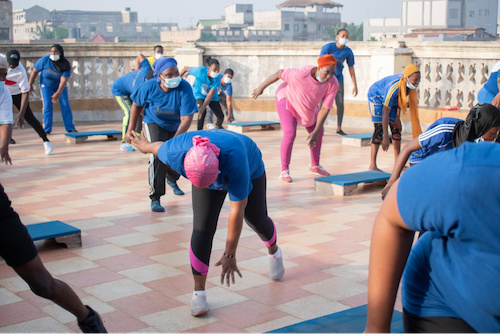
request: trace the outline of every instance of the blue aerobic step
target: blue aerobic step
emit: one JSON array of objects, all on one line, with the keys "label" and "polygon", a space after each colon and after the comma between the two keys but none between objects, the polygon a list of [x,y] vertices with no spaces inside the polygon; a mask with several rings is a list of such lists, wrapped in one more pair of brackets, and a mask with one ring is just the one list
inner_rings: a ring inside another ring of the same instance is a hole
[{"label": "blue aerobic step", "polygon": [[52,221],[48,222],[35,224],[25,226],[33,241],[49,239],[54,238],[58,243],[62,243],[66,244],[68,248],[79,247],[82,245],[81,238],[81,230],[70,225],[64,223],[60,221]]},{"label": "blue aerobic step", "polygon": [[[364,305],[357,307],[335,313],[295,324],[268,332],[269,333],[362,333],[366,324],[367,309],[367,305]],[[391,326],[391,333],[403,333],[402,313],[398,311],[393,311]]]},{"label": "blue aerobic step", "polygon": [[246,132],[253,128],[257,128],[263,130],[269,130],[280,129],[280,124],[279,122],[269,121],[251,121],[247,122],[240,122],[230,123],[228,126],[228,130],[234,131],[240,133]]},{"label": "blue aerobic step", "polygon": [[67,133],[65,134],[66,138],[66,141],[74,144],[81,143],[88,139],[88,137],[93,136],[98,136],[102,135],[107,136],[108,141],[109,140],[116,140],[121,137],[122,133],[121,131],[113,130],[102,130],[102,131],[80,132],[73,132]]},{"label": "blue aerobic step", "polygon": [[343,145],[362,146],[366,146],[370,145],[373,134],[371,133],[365,133],[363,134],[356,134],[346,135],[342,137],[342,143]]},{"label": "blue aerobic step", "polygon": [[325,194],[331,194],[343,196],[347,195],[357,188],[358,183],[369,183],[381,181],[386,181],[390,178],[391,174],[378,171],[365,171],[356,173],[334,175],[325,177],[315,178],[315,190]]}]

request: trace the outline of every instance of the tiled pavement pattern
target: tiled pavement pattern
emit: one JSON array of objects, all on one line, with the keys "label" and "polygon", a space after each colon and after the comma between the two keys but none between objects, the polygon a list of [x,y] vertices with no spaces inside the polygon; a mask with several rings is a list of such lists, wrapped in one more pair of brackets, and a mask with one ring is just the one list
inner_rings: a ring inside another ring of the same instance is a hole
[{"label": "tiled pavement pattern", "polygon": [[[318,195],[314,189],[314,175],[308,174],[309,150],[305,147],[306,133],[300,126],[292,155],[291,175],[293,183],[287,184],[278,180],[280,169],[279,151],[281,131],[255,131],[247,133],[262,149],[268,180],[268,210],[278,229],[278,242],[284,254],[286,273],[282,282],[273,282],[267,277],[268,263],[263,242],[245,225],[237,252],[238,265],[243,275],[231,288],[219,284],[220,267],[211,266],[209,274],[207,292],[211,310],[208,316],[195,318],[190,315],[190,303],[193,285],[188,253],[191,230],[191,185],[185,178],[179,181],[180,188],[186,192],[186,196],[174,196],[167,185],[167,195],[162,198],[166,213],[152,213],[149,208],[147,173],[148,156],[137,152],[119,151],[119,142],[93,137],[83,144],[65,144],[64,128],[57,126],[50,138],[54,145],[54,155],[44,156],[42,142],[32,129],[14,130],[13,138],[18,142],[10,148],[13,166],[0,165],[0,180],[25,225],[58,219],[82,230],[83,248],[69,249],[51,242],[37,242],[42,260],[53,275],[71,285],[84,302],[99,311],[109,332],[265,332],[366,304],[368,255],[372,225],[381,203],[379,185],[362,185],[354,195],[343,198],[331,195]],[[51,302],[32,294],[27,285],[0,259],[0,332],[66,332],[79,331],[74,316]],[[327,130],[322,151],[322,165],[333,174],[365,171],[369,162],[370,147],[342,146],[340,136]],[[222,254],[225,242],[229,204],[226,200],[221,214],[210,263],[215,263]],[[91,124],[77,125],[79,131],[120,129],[121,123]],[[394,160],[391,147],[388,152],[379,152],[379,168],[390,172]],[[345,129],[347,133],[366,132],[370,129]]]}]

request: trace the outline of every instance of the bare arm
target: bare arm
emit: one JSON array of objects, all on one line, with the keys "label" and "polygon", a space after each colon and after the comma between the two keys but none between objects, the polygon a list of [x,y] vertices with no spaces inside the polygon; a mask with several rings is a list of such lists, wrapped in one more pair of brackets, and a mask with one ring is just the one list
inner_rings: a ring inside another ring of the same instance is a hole
[{"label": "bare arm", "polygon": [[233,113],[232,100],[232,96],[226,96],[227,111],[228,111],[227,121],[229,122]]},{"label": "bare arm", "polygon": [[33,70],[30,76],[29,81],[30,88],[30,92],[31,94],[34,90],[33,86],[36,78],[38,75],[39,71],[37,71],[34,67]]},{"label": "bare arm", "polygon": [[130,113],[129,125],[125,136],[125,140],[129,143],[131,143],[132,134],[133,132],[134,134],[137,123],[140,114],[143,108],[138,106],[134,101],[132,105]]},{"label": "bare arm", "polygon": [[315,146],[317,142],[317,138],[319,134],[330,111],[331,110],[325,107],[323,105],[319,111],[318,115],[315,129],[308,135],[307,140],[307,145],[312,148],[315,147]]},{"label": "bare arm", "polygon": [[190,115],[181,117],[181,122],[174,136],[175,137],[184,133],[187,132],[187,131],[191,125],[193,117],[193,114]]},{"label": "bare arm", "polygon": [[[493,99],[491,104],[498,108],[500,105],[500,92],[494,97],[494,99]],[[497,84],[499,91],[500,91],[500,78],[497,78]]]},{"label": "bare arm", "polygon": [[144,135],[140,136],[139,136],[133,131],[130,135],[130,143],[141,152],[145,154],[149,153],[158,156],[158,152],[159,148],[163,145],[164,141],[159,141],[151,143],[146,139]]},{"label": "bare arm", "polygon": [[403,169],[411,154],[411,153],[423,147],[420,144],[418,136],[411,141],[403,147],[396,161],[393,171],[389,180],[387,184],[384,188],[382,192],[382,199],[384,199],[392,185],[393,185],[400,176]]},{"label": "bare arm", "polygon": [[52,95],[52,101],[53,103],[57,103],[59,100],[60,96],[65,88],[66,88],[69,77],[61,77],[60,84],[57,91]]},{"label": "bare arm", "polygon": [[3,163],[12,165],[12,163],[8,150],[12,134],[12,125],[10,124],[4,124],[0,125],[0,162]]},{"label": "bare arm", "polygon": [[407,260],[412,244],[414,234],[409,229],[403,221],[400,215],[397,204],[397,195],[398,181],[389,192],[375,221],[372,234],[369,265],[368,292],[368,302],[367,321],[365,332],[375,332],[373,333],[389,332],[393,309],[401,276]]},{"label": "bare arm", "polygon": [[269,77],[258,87],[253,91],[252,96],[253,99],[257,99],[258,95],[259,97],[267,87],[280,79],[281,72],[282,70],[281,69]]},{"label": "bare arm", "polygon": [[353,84],[353,90],[352,92],[353,96],[357,96],[358,91],[356,78],[355,73],[354,66],[350,66],[352,67],[348,67],[349,71]]},{"label": "bare arm", "polygon": [[180,77],[185,79],[189,74],[190,67],[185,67],[181,70],[180,75]]},{"label": "bare arm", "polygon": [[209,104],[211,102],[212,98],[216,92],[215,89],[211,88],[204,101],[202,105],[199,110],[199,114],[200,116],[204,113],[206,108]]},{"label": "bare arm", "polygon": [[237,247],[242,230],[244,213],[248,201],[246,197],[243,201],[230,201],[231,208],[229,213],[228,232],[226,242],[225,253],[229,255],[233,255],[233,257],[226,257],[224,254],[216,264],[216,266],[222,265],[221,280],[221,285],[225,282],[230,287],[230,283],[235,284],[234,272],[238,273],[241,278],[242,276],[236,264],[236,258],[235,256]]}]

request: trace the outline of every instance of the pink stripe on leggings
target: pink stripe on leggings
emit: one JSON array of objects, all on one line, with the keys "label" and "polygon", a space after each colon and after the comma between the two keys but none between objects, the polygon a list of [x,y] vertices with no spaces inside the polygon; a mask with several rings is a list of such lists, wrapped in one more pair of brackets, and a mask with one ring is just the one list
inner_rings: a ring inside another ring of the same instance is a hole
[{"label": "pink stripe on leggings", "polygon": [[207,275],[208,273],[209,266],[199,260],[193,252],[191,246],[190,249],[190,256],[191,266],[198,272],[202,275]]},{"label": "pink stripe on leggings", "polygon": [[268,247],[272,246],[276,241],[277,237],[276,227],[275,226],[274,221],[273,223],[272,221],[274,230],[273,235],[271,239],[267,241],[264,241],[264,244]]}]

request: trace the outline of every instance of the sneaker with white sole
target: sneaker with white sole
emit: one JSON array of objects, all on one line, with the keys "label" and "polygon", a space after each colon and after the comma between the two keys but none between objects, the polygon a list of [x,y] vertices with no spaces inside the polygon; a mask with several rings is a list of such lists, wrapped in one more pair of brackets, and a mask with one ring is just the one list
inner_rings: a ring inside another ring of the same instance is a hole
[{"label": "sneaker with white sole", "polygon": [[193,297],[191,303],[191,312],[194,317],[196,317],[207,313],[210,309],[208,304],[206,295],[205,291],[194,291],[193,293]]},{"label": "sneaker with white sole", "polygon": [[207,129],[212,130],[210,129],[215,129],[215,125],[212,123],[207,123]]},{"label": "sneaker with white sole", "polygon": [[123,142],[125,143],[121,143],[120,148],[120,150],[127,151],[135,151],[135,148],[131,145],[129,143]]},{"label": "sneaker with white sole", "polygon": [[269,277],[273,280],[279,280],[283,277],[285,272],[281,250],[278,246],[278,250],[273,254],[268,254],[269,261],[270,267]]},{"label": "sneaker with white sole", "polygon": [[331,174],[326,171],[321,165],[317,165],[319,166],[310,166],[309,169],[309,173],[318,175],[323,176],[330,176]]},{"label": "sneaker with white sole", "polygon": [[293,181],[292,180],[289,173],[289,170],[283,170],[280,174],[279,178],[281,181],[289,183]]},{"label": "sneaker with white sole", "polygon": [[47,141],[43,142],[45,154],[48,155],[52,154],[53,152],[53,146],[50,141]]}]

